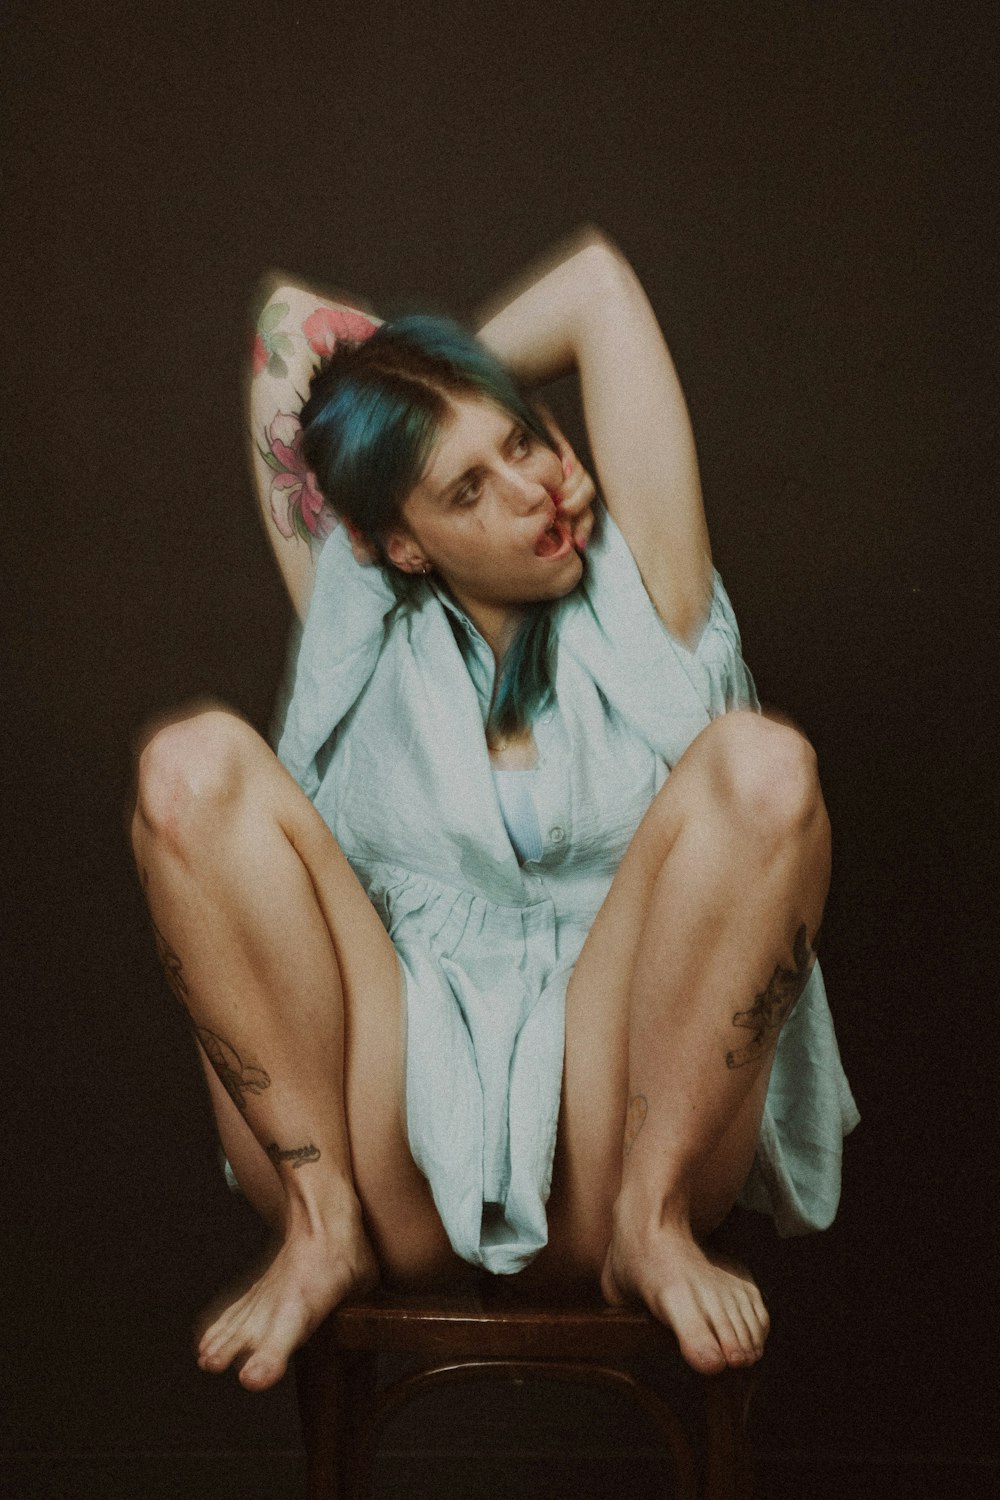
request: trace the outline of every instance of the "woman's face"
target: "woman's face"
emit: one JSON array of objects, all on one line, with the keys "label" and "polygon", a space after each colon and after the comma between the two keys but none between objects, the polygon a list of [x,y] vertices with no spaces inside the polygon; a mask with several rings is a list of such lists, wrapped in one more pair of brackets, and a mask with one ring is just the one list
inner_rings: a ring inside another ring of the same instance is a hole
[{"label": "woman's face", "polygon": [[580,580],[583,566],[565,527],[555,519],[562,471],[560,458],[505,410],[482,398],[465,397],[452,400],[453,415],[432,451],[423,476],[402,507],[403,526],[386,537],[389,558],[405,571],[422,572],[427,563],[490,641],[519,615],[518,606],[567,594]]}]

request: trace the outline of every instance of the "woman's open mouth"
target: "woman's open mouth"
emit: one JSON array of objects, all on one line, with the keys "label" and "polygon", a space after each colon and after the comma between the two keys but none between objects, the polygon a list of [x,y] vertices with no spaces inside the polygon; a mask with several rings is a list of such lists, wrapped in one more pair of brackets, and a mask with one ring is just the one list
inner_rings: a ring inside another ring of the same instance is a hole
[{"label": "woman's open mouth", "polygon": [[536,542],[534,549],[536,556],[547,559],[561,558],[569,553],[573,547],[571,533],[564,523],[555,518],[552,523],[543,531]]}]

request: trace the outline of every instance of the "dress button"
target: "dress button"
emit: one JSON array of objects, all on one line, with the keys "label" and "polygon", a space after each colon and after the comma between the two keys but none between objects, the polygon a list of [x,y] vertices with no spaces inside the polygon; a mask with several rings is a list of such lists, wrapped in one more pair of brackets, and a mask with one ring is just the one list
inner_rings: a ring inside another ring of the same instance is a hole
[{"label": "dress button", "polygon": [[557,844],[561,844],[565,838],[565,832],[561,826],[554,826],[549,831],[549,837],[552,843]]}]

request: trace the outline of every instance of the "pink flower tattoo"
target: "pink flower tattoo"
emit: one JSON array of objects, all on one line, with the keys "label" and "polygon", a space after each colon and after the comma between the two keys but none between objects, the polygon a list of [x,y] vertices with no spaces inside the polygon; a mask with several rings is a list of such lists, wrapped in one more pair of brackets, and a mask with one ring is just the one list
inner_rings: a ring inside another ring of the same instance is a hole
[{"label": "pink flower tattoo", "polygon": [[361,341],[368,338],[375,330],[376,324],[364,315],[351,309],[335,309],[320,307],[307,317],[302,324],[302,331],[314,353],[324,356],[331,355],[338,340]]},{"label": "pink flower tattoo", "polygon": [[273,472],[269,495],[271,513],[279,532],[288,539],[297,536],[305,540],[324,541],[337,524],[337,517],[328,505],[317,486],[314,475],[307,467],[302,451],[302,429],[299,419],[294,414],[279,412],[266,429],[267,449],[258,446],[262,458]]}]

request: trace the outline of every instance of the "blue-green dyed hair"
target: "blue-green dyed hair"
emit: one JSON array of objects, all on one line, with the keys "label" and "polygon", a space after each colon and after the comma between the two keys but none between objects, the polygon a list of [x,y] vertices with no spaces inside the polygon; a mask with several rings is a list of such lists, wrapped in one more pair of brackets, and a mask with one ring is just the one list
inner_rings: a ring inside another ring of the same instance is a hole
[{"label": "blue-green dyed hair", "polygon": [[[499,406],[553,450],[553,439],[510,372],[473,336],[449,319],[413,314],[382,325],[368,339],[358,342],[341,341],[314,377],[301,416],[304,431],[303,452],[324,497],[337,514],[357,528],[374,550],[401,603],[417,603],[427,586],[420,576],[406,573],[391,564],[384,546],[389,533],[402,524],[402,505],[422,477],[432,449],[450,415],[449,398],[468,396],[483,398]],[[524,729],[552,696],[554,667],[550,601],[531,606],[503,660],[488,727],[506,736]],[[471,643],[459,625],[455,634],[464,656],[470,655]]]}]

